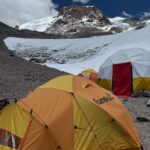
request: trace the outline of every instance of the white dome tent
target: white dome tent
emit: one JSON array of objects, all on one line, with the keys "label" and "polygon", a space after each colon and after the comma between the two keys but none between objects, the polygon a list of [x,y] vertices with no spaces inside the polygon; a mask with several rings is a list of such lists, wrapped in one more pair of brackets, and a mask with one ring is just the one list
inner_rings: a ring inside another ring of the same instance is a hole
[{"label": "white dome tent", "polygon": [[[100,67],[98,73],[98,78],[100,78],[99,83],[102,87],[107,88],[105,89],[113,90],[114,93],[118,95],[125,95],[127,94],[128,96],[133,92],[144,90],[150,90],[150,51],[138,48],[133,48],[131,49],[124,49],[117,52],[108,57]],[[127,91],[128,89],[128,92],[124,92]],[[114,92],[117,91],[116,93]]]}]

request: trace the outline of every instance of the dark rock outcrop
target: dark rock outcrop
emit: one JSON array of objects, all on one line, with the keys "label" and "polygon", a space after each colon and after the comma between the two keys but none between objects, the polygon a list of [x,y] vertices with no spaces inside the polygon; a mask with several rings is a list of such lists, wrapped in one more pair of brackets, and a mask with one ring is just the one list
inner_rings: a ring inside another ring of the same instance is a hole
[{"label": "dark rock outcrop", "polygon": [[17,28],[13,28],[1,22],[0,23],[0,35],[1,39],[3,36],[3,38],[10,37],[14,37],[29,38],[62,38],[62,36],[55,34],[49,34],[41,32],[32,31],[28,30],[18,30]]},{"label": "dark rock outcrop", "polygon": [[135,18],[128,18],[124,20],[123,21],[123,22],[129,24],[130,27],[134,27],[136,29],[140,29],[145,27],[146,25],[147,24],[143,21],[139,19]]},{"label": "dark rock outcrop", "polygon": [[110,30],[110,32],[117,33],[119,33],[123,31],[124,30],[120,27],[112,27]]},{"label": "dark rock outcrop", "polygon": [[95,21],[96,20],[103,23],[104,24],[111,24],[108,18],[104,16],[102,12],[100,10],[93,6],[67,6],[69,7],[65,7],[59,12],[58,17],[62,16],[64,18],[70,20],[82,20],[83,18],[87,18],[89,22]]},{"label": "dark rock outcrop", "polygon": [[93,36],[97,35],[101,35],[112,34],[109,32],[110,33],[106,32],[106,34],[103,30],[99,29],[99,27],[103,27],[107,25],[110,25],[111,23],[107,17],[103,15],[103,14],[100,10],[93,6],[66,6],[68,7],[64,7],[59,13],[57,17],[58,18],[46,31],[46,33],[57,34],[62,35],[68,38],[77,38]]}]

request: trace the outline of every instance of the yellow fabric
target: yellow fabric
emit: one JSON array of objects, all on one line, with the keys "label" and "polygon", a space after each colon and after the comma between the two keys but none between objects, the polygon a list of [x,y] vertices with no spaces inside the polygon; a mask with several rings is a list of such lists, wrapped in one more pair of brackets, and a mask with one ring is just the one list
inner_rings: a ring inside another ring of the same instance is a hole
[{"label": "yellow fabric", "polygon": [[23,139],[21,144],[20,144],[18,149],[21,150],[56,150],[57,145],[54,142],[54,138],[50,131],[44,127],[33,117],[32,116],[32,120],[28,128],[25,138]]},{"label": "yellow fabric", "polygon": [[90,74],[92,72],[96,73],[96,71],[95,70],[91,68],[87,68],[87,69],[81,72],[81,73],[85,73]]},{"label": "yellow fabric", "polygon": [[137,147],[140,146],[141,141],[138,134],[136,127],[128,111],[125,107],[120,101],[116,99],[117,100],[114,100],[110,103],[106,103],[102,105],[99,105],[99,106],[113,117],[120,126],[122,128],[131,136],[134,141],[134,143]]},{"label": "yellow fabric", "polygon": [[73,84],[74,90],[73,90],[75,94],[88,100],[96,104],[107,113],[109,113],[112,118],[114,118],[123,129],[129,134],[131,135],[135,142],[135,146],[136,144],[138,148],[139,147],[141,142],[136,129],[135,125],[128,112],[126,108],[121,102],[118,98],[108,91],[102,88],[91,81],[91,83],[89,80],[85,80],[84,78],[75,77],[74,80]]},{"label": "yellow fabric", "polygon": [[[139,78],[133,78],[133,92],[135,92],[143,90],[150,90],[150,77],[141,77]],[[104,88],[108,90],[112,90],[112,80],[111,80],[101,79],[103,80],[99,80],[97,81],[98,85],[99,85]]]},{"label": "yellow fabric", "polygon": [[75,99],[74,104],[75,132],[75,150],[82,150],[80,149],[87,150],[112,150],[116,150],[127,149],[132,147],[132,150],[137,150],[139,149],[135,144],[133,140],[129,134],[123,129],[125,128],[121,128],[117,121],[113,121],[115,120],[103,110],[101,109],[96,105],[87,100],[82,98],[76,95]]},{"label": "yellow fabric", "polygon": [[150,90],[150,77],[143,77],[139,78],[134,78],[133,81],[133,90],[134,92],[144,90]]},{"label": "yellow fabric", "polygon": [[10,148],[6,146],[0,145],[0,150],[16,150],[11,148]]},{"label": "yellow fabric", "polygon": [[[41,128],[39,128],[39,123],[35,123],[31,122],[31,125],[27,135],[28,139],[26,137],[25,142],[29,144],[23,144],[23,150],[24,150],[24,147],[29,147],[33,148],[30,150],[41,150],[42,145],[47,145],[47,140],[44,140],[45,137],[49,136],[52,138],[57,139],[57,143],[59,143],[61,147],[61,149],[66,150],[72,150],[73,148],[74,140],[74,136],[73,115],[73,99],[71,93],[61,90],[54,89],[50,88],[38,88],[27,97],[24,99],[20,101],[18,101],[18,104],[26,110],[30,112],[32,108],[32,116],[41,123]],[[46,132],[46,136],[45,133],[45,125],[47,125],[47,126],[50,131],[51,132]],[[43,150],[48,150],[51,149],[47,146],[48,147]],[[37,145],[40,145],[38,149]],[[52,150],[54,150],[53,147]],[[31,149],[26,149],[29,150]]]},{"label": "yellow fabric", "polygon": [[101,80],[97,80],[98,84],[99,85],[104,88],[108,90],[112,90],[112,80],[102,79]]},{"label": "yellow fabric", "polygon": [[72,92],[72,80],[73,76],[71,75],[67,75],[65,76],[61,76],[56,78],[49,81],[43,85],[38,88],[51,88],[63,90],[70,92]]},{"label": "yellow fabric", "polygon": [[21,138],[24,136],[26,130],[29,123],[30,119],[29,113],[25,112],[21,107],[16,104],[11,104],[13,105],[10,105],[5,108],[1,111],[0,112],[0,128],[3,129],[7,130],[8,131]]}]

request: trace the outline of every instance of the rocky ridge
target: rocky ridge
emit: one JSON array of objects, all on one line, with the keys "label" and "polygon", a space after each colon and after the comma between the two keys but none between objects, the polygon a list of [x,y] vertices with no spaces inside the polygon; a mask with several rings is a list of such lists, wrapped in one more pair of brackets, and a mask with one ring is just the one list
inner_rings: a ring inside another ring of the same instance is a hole
[{"label": "rocky ridge", "polygon": [[48,29],[47,27],[46,33],[55,33],[63,35],[71,38],[74,37],[85,37],[95,35],[111,34],[112,33],[106,32],[104,33],[103,34],[101,29],[98,29],[98,27],[103,27],[111,24],[111,23],[107,17],[103,15],[103,13],[95,7],[93,6],[66,6],[68,7],[64,7],[59,13],[57,17],[58,18]]},{"label": "rocky ridge", "polygon": [[61,36],[65,38],[80,38],[84,37],[97,36],[111,34],[129,31],[130,30],[135,30],[143,28],[148,24],[150,24],[150,20],[146,19],[128,18],[118,17],[110,18],[104,15],[100,10],[93,6],[67,6],[62,9],[57,16],[53,18],[49,17],[50,18],[45,18],[29,22],[28,22],[24,24],[19,27],[20,30],[25,29],[26,29],[45,32],[45,33],[50,34],[57,35]]}]

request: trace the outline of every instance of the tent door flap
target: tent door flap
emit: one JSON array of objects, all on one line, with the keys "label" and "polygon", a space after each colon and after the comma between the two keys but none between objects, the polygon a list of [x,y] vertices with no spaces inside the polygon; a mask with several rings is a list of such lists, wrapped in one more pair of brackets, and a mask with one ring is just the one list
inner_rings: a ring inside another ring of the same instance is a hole
[{"label": "tent door flap", "polygon": [[116,64],[113,65],[113,80],[112,85],[114,94],[120,96],[130,96],[132,91],[132,66],[130,62],[126,63]]}]

